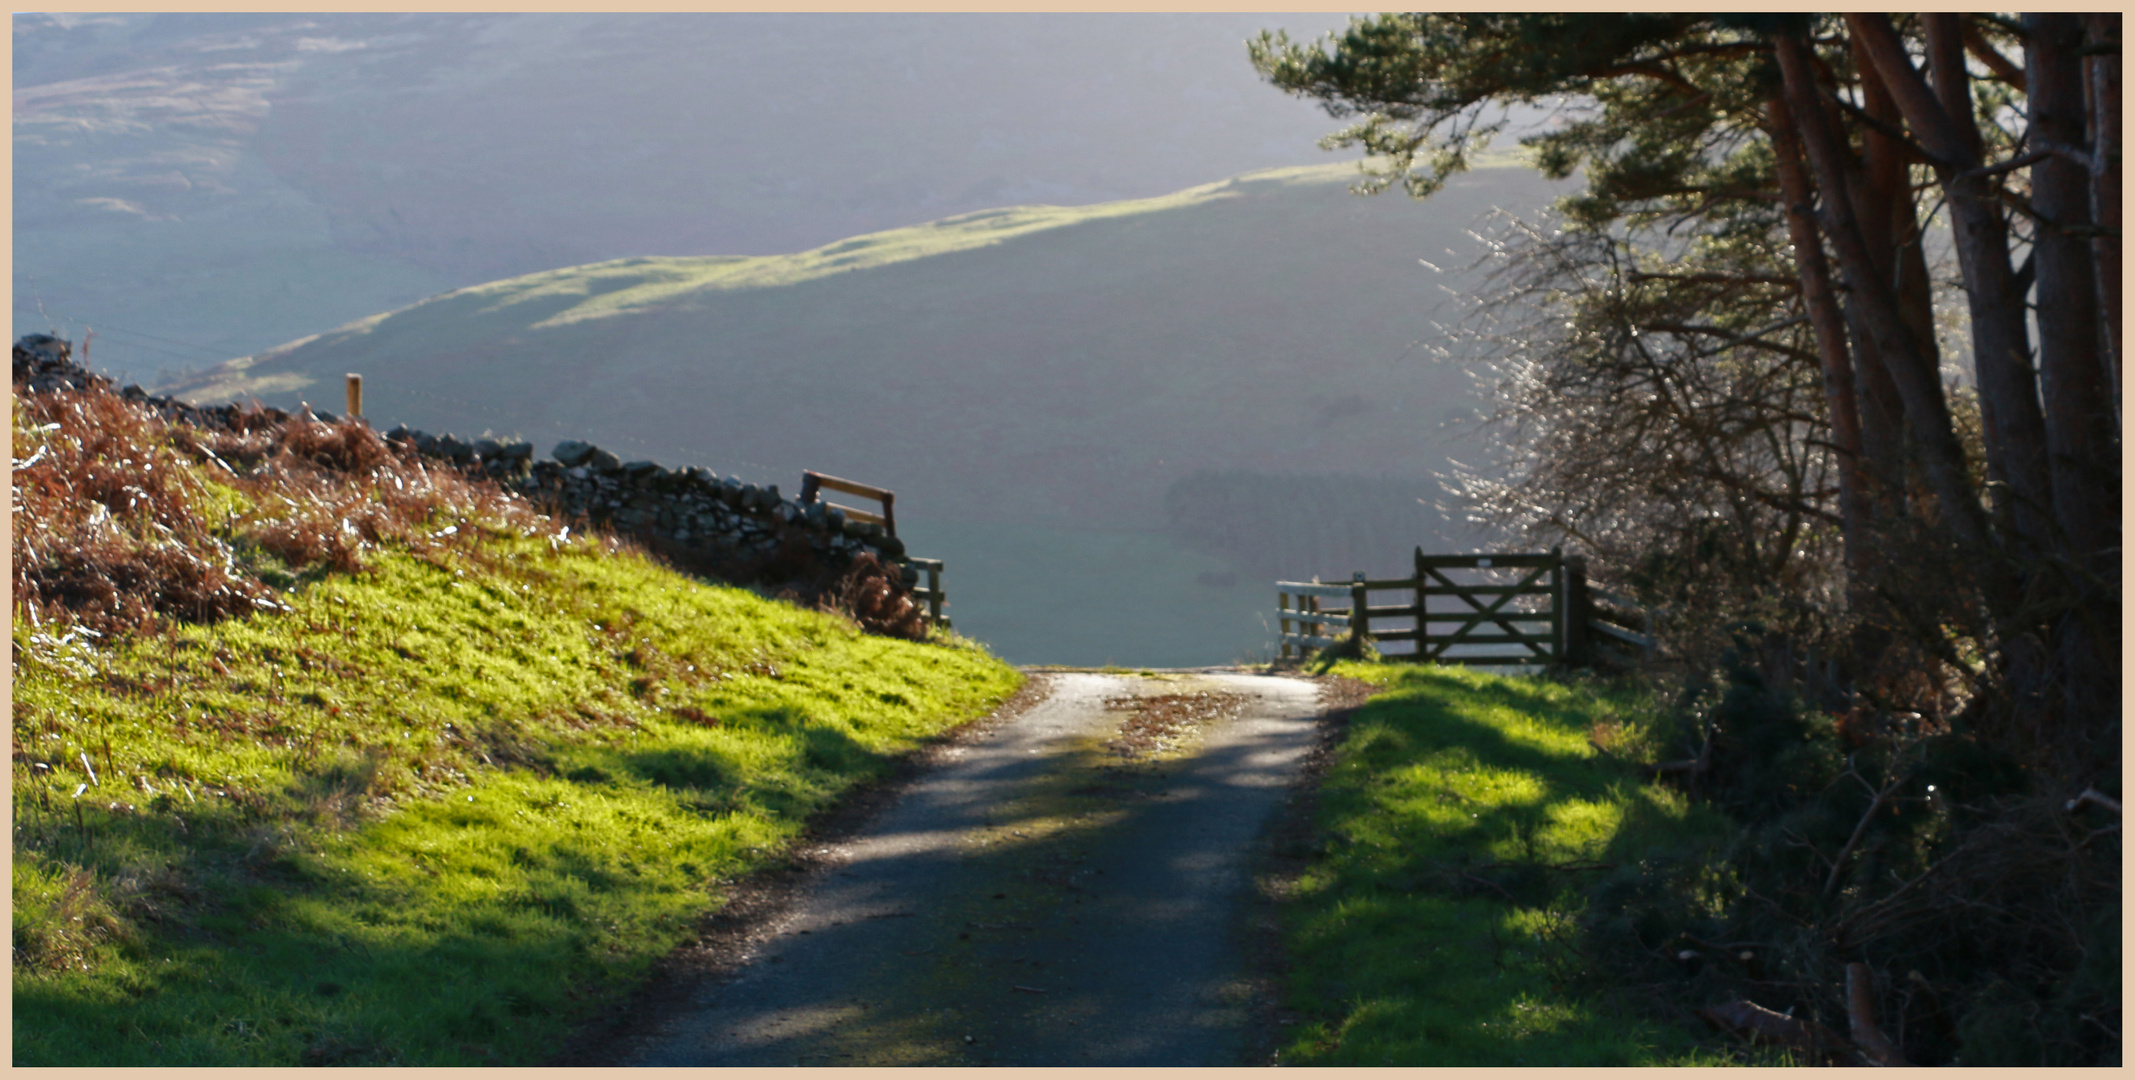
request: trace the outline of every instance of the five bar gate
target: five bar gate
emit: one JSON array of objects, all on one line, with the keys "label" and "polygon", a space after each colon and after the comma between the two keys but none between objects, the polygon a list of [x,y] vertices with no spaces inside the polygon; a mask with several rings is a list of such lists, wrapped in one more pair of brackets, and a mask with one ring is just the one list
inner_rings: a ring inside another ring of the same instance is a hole
[{"label": "five bar gate", "polygon": [[[1627,665],[1652,658],[1654,646],[1647,615],[1625,597],[1587,586],[1584,557],[1565,557],[1556,548],[1546,553],[1427,555],[1418,547],[1411,579],[1371,580],[1358,572],[1350,583],[1279,582],[1280,656],[1291,659],[1353,638],[1374,642],[1415,641],[1415,661],[1489,665]],[[1369,594],[1378,590],[1407,592],[1407,603],[1373,605]],[[1414,629],[1374,628],[1395,620],[1414,620]],[[1323,608],[1326,598],[1347,598],[1348,608]],[[1458,580],[1454,572],[1485,572],[1482,580]]]}]

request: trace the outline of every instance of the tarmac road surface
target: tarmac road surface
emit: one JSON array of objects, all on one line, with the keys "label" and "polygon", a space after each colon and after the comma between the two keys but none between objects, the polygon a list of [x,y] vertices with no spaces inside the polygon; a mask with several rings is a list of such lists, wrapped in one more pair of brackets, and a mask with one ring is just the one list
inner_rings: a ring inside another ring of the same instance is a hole
[{"label": "tarmac road surface", "polygon": [[1045,699],[920,777],[807,884],[783,924],[725,979],[695,986],[686,1005],[624,1047],[624,1064],[658,1066],[845,1065],[1181,1066],[1246,1064],[1249,988],[1238,928],[1255,840],[1311,748],[1318,688],[1296,678],[1214,672],[1137,675],[1054,673]]}]

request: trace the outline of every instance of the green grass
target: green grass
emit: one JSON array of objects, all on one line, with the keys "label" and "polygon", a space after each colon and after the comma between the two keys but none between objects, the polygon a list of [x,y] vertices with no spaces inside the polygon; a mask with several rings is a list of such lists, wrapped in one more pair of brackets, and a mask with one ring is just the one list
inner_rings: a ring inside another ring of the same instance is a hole
[{"label": "green grass", "polygon": [[1346,663],[1333,670],[1386,688],[1355,713],[1322,788],[1318,823],[1326,845],[1286,906],[1285,936],[1293,964],[1286,993],[1303,1018],[1280,1056],[1285,1065],[1665,1065],[1721,1063],[1725,1055],[1700,1048],[1692,1033],[1630,1015],[1597,999],[1571,951],[1581,886],[1604,864],[1635,862],[1643,851],[1721,835],[1723,823],[1669,789],[1641,783],[1630,769],[1596,755],[1587,741],[1634,738],[1641,703],[1633,691],[1436,667]]},{"label": "green grass", "polygon": [[811,814],[918,742],[991,708],[1021,680],[1014,670],[969,644],[916,644],[864,636],[840,619],[689,580],[598,542],[498,533],[470,550],[375,555],[367,573],[319,579],[283,596],[288,611],[111,642],[15,620],[14,1062],[19,1065],[517,1064],[540,1061],[571,1023],[614,1001],[718,903],[719,885],[774,861]]}]

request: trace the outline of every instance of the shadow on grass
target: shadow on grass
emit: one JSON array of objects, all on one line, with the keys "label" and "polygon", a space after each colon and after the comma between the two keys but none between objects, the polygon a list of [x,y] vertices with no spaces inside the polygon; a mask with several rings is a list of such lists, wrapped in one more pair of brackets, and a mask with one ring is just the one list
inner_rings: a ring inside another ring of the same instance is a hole
[{"label": "shadow on grass", "polygon": [[[556,752],[557,775],[504,771],[344,832],[296,829],[283,819],[216,799],[181,826],[168,816],[85,811],[87,841],[68,816],[32,813],[16,852],[94,868],[101,877],[127,880],[126,932],[95,974],[60,972],[15,981],[14,1061],[21,1065],[502,1064],[539,1060],[573,1019],[595,1012],[689,934],[709,903],[705,883],[742,870],[796,831],[804,817],[889,761],[839,728],[767,710],[740,720],[785,728],[784,762],[745,764],[717,745],[671,740],[652,747],[567,747]],[[297,778],[291,796],[330,804],[361,787],[362,766],[343,762]]]},{"label": "shadow on grass", "polygon": [[1578,956],[1565,944],[1584,889],[1614,863],[1638,860],[1650,848],[1695,840],[1679,800],[1642,786],[1626,766],[1593,756],[1583,743],[1589,707],[1560,687],[1520,680],[1425,670],[1396,672],[1387,693],[1358,710],[1322,792],[1321,827],[1328,839],[1323,859],[1304,878],[1287,926],[1295,964],[1290,989],[1293,1001],[1310,1018],[1284,1053],[1284,1063],[1320,1065],[1645,1065],[1700,1060],[1695,1034],[1644,1020],[1584,994]]}]

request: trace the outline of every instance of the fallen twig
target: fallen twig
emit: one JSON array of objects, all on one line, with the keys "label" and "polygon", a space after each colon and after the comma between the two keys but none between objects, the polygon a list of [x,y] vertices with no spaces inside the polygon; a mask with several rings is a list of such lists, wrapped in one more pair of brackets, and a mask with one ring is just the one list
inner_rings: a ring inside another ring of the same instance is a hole
[{"label": "fallen twig", "polygon": [[1536,861],[1492,862],[1478,865],[1473,868],[1479,870],[1534,868],[1549,871],[1569,872],[1578,871],[1612,870],[1616,868],[1616,863],[1589,860],[1577,860],[1564,863],[1552,863]]}]

